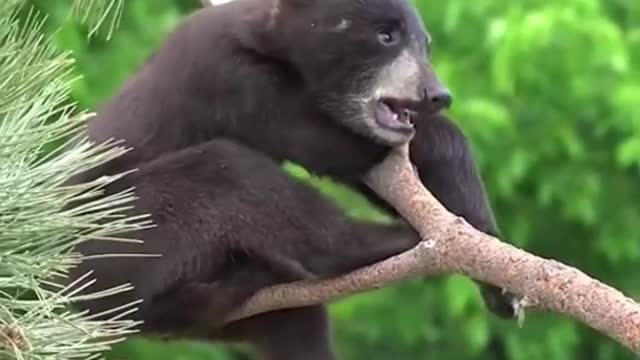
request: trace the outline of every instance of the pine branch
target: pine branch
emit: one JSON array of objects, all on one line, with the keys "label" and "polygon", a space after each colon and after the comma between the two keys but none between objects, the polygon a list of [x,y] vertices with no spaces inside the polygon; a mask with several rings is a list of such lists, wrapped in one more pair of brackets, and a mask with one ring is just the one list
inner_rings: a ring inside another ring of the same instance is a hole
[{"label": "pine branch", "polygon": [[394,206],[414,227],[421,235],[424,240],[413,249],[376,264],[337,278],[319,281],[298,282],[275,286],[260,291],[227,320],[231,321],[278,309],[315,305],[339,299],[348,295],[378,288],[416,276],[460,273],[496,285],[520,296],[527,307],[552,311],[572,317],[616,340],[632,351],[640,354],[640,305],[616,290],[590,277],[576,269],[552,260],[538,257],[476,230],[463,219],[448,212],[421,183],[408,159],[408,151],[406,147],[394,153],[383,163],[368,174],[368,185]]},{"label": "pine branch", "polygon": [[[102,198],[104,188],[120,176],[104,177],[86,184],[66,185],[72,177],[123,154],[126,150],[114,143],[92,144],[83,135],[83,125],[89,115],[70,101],[70,76],[73,63],[68,53],[59,52],[48,37],[42,34],[42,22],[31,11],[21,24],[17,21],[17,9],[23,5],[20,0],[0,1],[0,359],[92,359],[131,332],[135,322],[121,319],[123,315],[135,311],[134,304],[128,304],[118,309],[112,309],[109,320],[98,321],[84,313],[73,313],[67,308],[77,300],[107,296],[132,289],[126,284],[110,290],[79,297],[78,292],[95,282],[88,274],[65,288],[51,282],[52,278],[66,275],[67,271],[83,259],[71,250],[80,242],[98,238],[110,238],[120,233],[138,230],[150,226],[147,217],[127,218],[121,215],[122,209],[131,207],[134,199],[131,190]],[[91,0],[93,8],[81,8],[88,12],[99,10],[99,4],[115,3],[109,0]],[[73,206],[80,199],[84,205]],[[103,17],[98,16],[96,23],[100,23]]]},{"label": "pine branch", "polygon": [[107,38],[109,38],[119,23],[124,7],[124,0],[74,0],[72,7],[72,14],[80,17],[82,21],[90,25],[89,36],[94,35],[109,18],[110,20],[108,30]]}]

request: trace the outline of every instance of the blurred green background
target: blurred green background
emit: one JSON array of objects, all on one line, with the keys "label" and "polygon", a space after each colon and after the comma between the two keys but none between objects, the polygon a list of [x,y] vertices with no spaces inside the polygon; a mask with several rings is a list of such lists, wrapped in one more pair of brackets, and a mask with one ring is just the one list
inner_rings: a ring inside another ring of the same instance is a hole
[{"label": "blurred green background", "polygon": [[[505,238],[539,255],[557,258],[626,291],[631,296],[640,297],[639,269],[640,261],[640,34],[640,0],[459,0],[439,1],[419,0],[415,1],[434,39],[433,60],[441,77],[454,93],[455,103],[451,113],[470,138]],[[491,317],[484,309],[475,286],[466,278],[455,276],[426,281],[415,281],[354,297],[331,306],[336,344],[344,360],[379,359],[613,360],[633,358],[612,341],[572,321],[555,315],[529,312],[523,328]],[[103,36],[87,41],[85,27],[68,20],[68,1],[34,0],[33,4],[50,15],[48,26],[60,47],[73,51],[80,79],[75,83],[73,97],[83,106],[95,110],[150,53],[184,15],[198,6],[196,0],[127,0],[121,24],[109,42]],[[111,359],[153,360],[247,359],[220,346],[189,343],[160,343],[134,338],[120,345],[109,355]],[[356,216],[378,216],[349,193],[324,181],[317,183]]]}]

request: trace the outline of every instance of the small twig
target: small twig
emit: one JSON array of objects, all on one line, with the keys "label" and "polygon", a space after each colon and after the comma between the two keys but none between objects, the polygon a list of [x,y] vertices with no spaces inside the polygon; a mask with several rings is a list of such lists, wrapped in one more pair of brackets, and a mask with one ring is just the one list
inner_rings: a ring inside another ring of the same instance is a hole
[{"label": "small twig", "polygon": [[413,249],[373,265],[333,279],[284,284],[264,289],[256,294],[227,320],[231,321],[274,310],[313,305],[334,301],[348,295],[374,289],[416,276],[459,273],[501,287],[525,299],[527,306],[568,315],[609,336],[635,352],[640,352],[640,305],[613,288],[591,278],[582,272],[553,260],[548,260],[531,254],[476,230],[463,219],[448,212],[421,183],[408,159],[408,151],[406,146],[393,152],[389,158],[370,172],[367,179],[369,186],[396,208],[403,217],[409,221],[425,240]]}]

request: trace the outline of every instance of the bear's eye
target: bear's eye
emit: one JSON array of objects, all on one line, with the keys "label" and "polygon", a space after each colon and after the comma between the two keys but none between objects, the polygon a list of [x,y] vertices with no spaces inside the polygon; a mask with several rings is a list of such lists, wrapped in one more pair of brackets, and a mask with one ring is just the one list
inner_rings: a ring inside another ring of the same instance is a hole
[{"label": "bear's eye", "polygon": [[391,28],[389,29],[384,29],[379,31],[377,36],[380,43],[386,46],[392,46],[396,44],[400,41],[400,32],[396,29]]}]

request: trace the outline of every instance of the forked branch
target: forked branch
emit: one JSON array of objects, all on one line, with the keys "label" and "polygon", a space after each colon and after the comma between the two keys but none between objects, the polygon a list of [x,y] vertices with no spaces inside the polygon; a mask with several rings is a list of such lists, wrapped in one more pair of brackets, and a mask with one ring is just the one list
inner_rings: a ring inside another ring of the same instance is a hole
[{"label": "forked branch", "polygon": [[231,321],[274,310],[312,305],[334,301],[348,295],[378,288],[416,276],[459,273],[503,288],[522,297],[528,307],[560,313],[574,318],[618,341],[633,352],[640,353],[640,305],[617,290],[590,277],[578,270],[553,260],[538,257],[476,230],[463,219],[448,212],[421,183],[408,159],[407,146],[396,150],[380,165],[370,172],[367,179],[369,186],[396,208],[404,218],[408,220],[421,235],[424,240],[413,249],[381,262],[337,278],[320,281],[297,282],[276,286],[262,290],[253,297],[227,320]]}]

